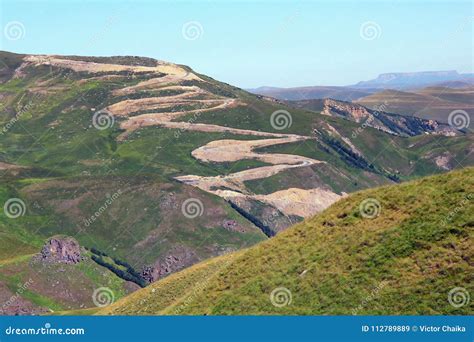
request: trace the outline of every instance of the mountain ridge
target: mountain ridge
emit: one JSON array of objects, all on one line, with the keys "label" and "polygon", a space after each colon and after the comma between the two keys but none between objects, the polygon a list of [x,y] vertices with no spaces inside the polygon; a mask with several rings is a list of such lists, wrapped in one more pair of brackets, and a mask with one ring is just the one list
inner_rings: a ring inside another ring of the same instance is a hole
[{"label": "mountain ridge", "polygon": [[474,73],[469,73],[461,74],[454,70],[450,70],[446,71],[432,71],[410,72],[396,72],[379,74],[378,78],[366,81],[361,81],[348,87],[361,88],[368,88],[372,89],[377,88],[385,88],[400,89],[398,90],[419,88],[439,84],[444,82],[463,81],[467,81],[474,82]]},{"label": "mountain ridge", "polygon": [[320,111],[324,115],[340,117],[372,127],[394,135],[409,136],[415,136],[423,133],[438,134],[449,136],[454,136],[462,132],[448,125],[432,120],[421,119],[414,116],[407,116],[386,112],[383,105],[373,109],[367,108],[359,104],[331,99],[324,99],[322,100],[311,100],[287,101],[289,105],[316,111]]}]

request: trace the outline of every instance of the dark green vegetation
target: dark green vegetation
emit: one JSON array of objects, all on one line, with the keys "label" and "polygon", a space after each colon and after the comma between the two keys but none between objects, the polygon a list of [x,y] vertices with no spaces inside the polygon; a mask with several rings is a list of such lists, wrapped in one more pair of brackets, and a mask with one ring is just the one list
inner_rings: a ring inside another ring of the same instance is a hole
[{"label": "dark green vegetation", "polygon": [[[469,301],[458,308],[449,303],[448,294],[452,288],[461,287],[471,294],[474,289],[473,276],[474,272],[472,243],[474,224],[474,168],[466,169],[406,183],[357,192],[338,202],[320,214],[283,232],[275,237],[246,250],[206,261],[169,277],[131,295],[103,310],[102,314],[200,314],[227,315],[280,314],[284,315],[333,314],[389,315],[410,314],[471,314],[473,306]],[[271,305],[271,291],[284,287],[288,292],[282,292],[284,300],[275,301],[283,306]],[[371,212],[360,207],[366,199],[379,205],[374,215],[367,217]]]},{"label": "dark green vegetation", "polygon": [[138,285],[142,287],[146,286],[148,284],[141,274],[134,269],[131,265],[117,258],[111,258],[106,254],[95,249],[96,248],[90,248],[91,255],[91,259],[98,264],[108,269],[115,274],[120,278],[124,280],[133,282]]}]

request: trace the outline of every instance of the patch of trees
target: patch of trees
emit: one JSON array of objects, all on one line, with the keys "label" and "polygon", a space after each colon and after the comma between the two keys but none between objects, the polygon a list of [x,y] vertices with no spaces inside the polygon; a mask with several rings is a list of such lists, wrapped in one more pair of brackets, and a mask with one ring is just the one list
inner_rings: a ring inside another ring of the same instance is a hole
[{"label": "patch of trees", "polygon": [[429,132],[433,130],[433,128],[428,122],[428,121],[418,118],[414,117],[407,117],[406,120],[406,124],[409,129],[415,133],[411,135],[419,135],[424,133],[425,132]]},{"label": "patch of trees", "polygon": [[[145,287],[149,283],[143,278],[142,278],[141,274],[134,269],[131,265],[124,261],[120,260],[116,258],[111,258],[114,262],[114,264],[105,261],[103,257],[108,257],[106,253],[100,251],[94,248],[89,248],[92,254],[91,259],[98,264],[108,269],[119,277],[124,280],[133,282],[142,287]],[[124,270],[118,266],[122,266],[126,269]]]},{"label": "patch of trees", "polygon": [[256,217],[241,208],[232,202],[230,200],[229,203],[233,209],[235,209],[238,213],[251,222],[256,226],[268,237],[272,237],[276,234],[275,233],[270,227],[266,225]]},{"label": "patch of trees", "polygon": [[93,247],[89,249],[92,253],[97,255],[99,256],[103,256],[107,257],[108,255],[105,253],[98,250]]},{"label": "patch of trees", "polygon": [[397,175],[393,174],[389,174],[385,175],[391,180],[397,183],[401,182],[400,181],[400,179]]},{"label": "patch of trees", "polygon": [[327,136],[323,136],[324,142],[337,152],[343,161],[350,166],[363,169],[386,177],[394,182],[399,183],[401,179],[395,174],[390,174],[384,170],[380,171],[374,165],[370,163],[364,158],[358,154],[354,152],[349,148],[345,146],[338,140]]},{"label": "patch of trees", "polygon": [[342,144],[339,140],[329,137],[324,137],[324,142],[334,149],[339,155],[344,162],[351,166],[373,172],[378,173],[373,164],[371,164],[361,156]]}]

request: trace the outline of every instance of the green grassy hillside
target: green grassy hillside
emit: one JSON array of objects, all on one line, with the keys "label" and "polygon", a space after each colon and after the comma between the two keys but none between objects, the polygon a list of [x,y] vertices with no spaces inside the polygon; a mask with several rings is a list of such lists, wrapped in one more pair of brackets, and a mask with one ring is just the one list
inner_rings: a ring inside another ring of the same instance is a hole
[{"label": "green grassy hillside", "polygon": [[[0,198],[4,203],[10,198],[22,198],[27,209],[23,216],[13,219],[0,215],[0,222],[3,226],[2,233],[12,239],[20,239],[37,250],[38,244],[34,242],[60,233],[75,237],[83,246],[96,249],[128,262],[139,270],[143,265],[149,264],[173,251],[173,247],[178,245],[193,251],[195,260],[202,260],[221,253],[229,249],[235,250],[249,246],[266,238],[262,232],[240,216],[227,204],[210,195],[196,190],[188,186],[184,187],[174,183],[168,183],[154,177],[94,177],[39,179],[25,181],[9,182],[8,188],[0,185],[0,190],[6,190]],[[203,214],[191,220],[182,213],[182,204],[189,198],[193,198],[202,203]],[[6,258],[23,252],[17,250],[18,243],[7,243],[6,246],[12,246],[11,251],[7,249],[2,251]],[[225,220],[233,220],[241,231],[233,231],[221,228]]]},{"label": "green grassy hillside", "polygon": [[33,255],[23,255],[19,257],[6,260],[0,260],[0,300],[2,304],[0,308],[0,315],[37,314],[55,314],[64,310],[68,310],[88,308],[97,308],[96,303],[98,299],[93,293],[98,289],[103,289],[110,294],[110,302],[117,300],[139,287],[120,278],[110,271],[98,265],[90,259],[91,253],[87,252],[83,255],[86,259],[75,266],[62,263],[43,263]]},{"label": "green grassy hillside", "polygon": [[448,292],[459,287],[472,294],[474,268],[472,263],[473,253],[472,244],[474,221],[474,168],[462,170],[393,186],[387,186],[355,193],[335,204],[322,213],[291,228],[271,239],[244,251],[208,261],[171,276],[133,294],[102,310],[101,314],[209,314],[213,315],[246,314],[300,314],[473,314],[473,303],[457,307],[449,303]]}]

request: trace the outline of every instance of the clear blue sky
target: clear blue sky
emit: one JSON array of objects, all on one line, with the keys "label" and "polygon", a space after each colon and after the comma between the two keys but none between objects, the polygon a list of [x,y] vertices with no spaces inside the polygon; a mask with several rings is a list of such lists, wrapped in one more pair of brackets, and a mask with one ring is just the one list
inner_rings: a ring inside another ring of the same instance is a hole
[{"label": "clear blue sky", "polygon": [[[94,55],[141,55],[188,65],[198,71],[240,87],[322,85],[345,85],[376,77],[379,73],[436,70],[457,70],[461,72],[473,72],[473,3],[469,1],[418,1],[414,0],[374,1],[126,1],[49,0],[43,1],[0,0],[1,49],[15,52],[28,53]],[[197,40],[187,40],[183,35],[183,24],[193,21],[198,22],[203,29]],[[21,22],[21,38],[16,40],[5,39],[7,25],[12,22]],[[361,24],[374,21],[375,40],[361,38]]]}]

